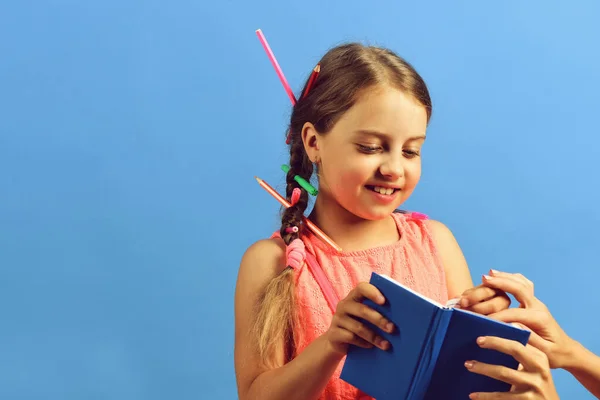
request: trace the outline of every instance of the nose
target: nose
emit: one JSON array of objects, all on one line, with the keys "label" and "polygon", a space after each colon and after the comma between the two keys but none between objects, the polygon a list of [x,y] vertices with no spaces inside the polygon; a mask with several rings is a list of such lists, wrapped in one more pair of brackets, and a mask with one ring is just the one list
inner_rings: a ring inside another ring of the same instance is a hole
[{"label": "nose", "polygon": [[402,157],[396,157],[390,156],[382,163],[379,169],[380,173],[388,180],[396,180],[404,176],[404,168],[403,161]]}]

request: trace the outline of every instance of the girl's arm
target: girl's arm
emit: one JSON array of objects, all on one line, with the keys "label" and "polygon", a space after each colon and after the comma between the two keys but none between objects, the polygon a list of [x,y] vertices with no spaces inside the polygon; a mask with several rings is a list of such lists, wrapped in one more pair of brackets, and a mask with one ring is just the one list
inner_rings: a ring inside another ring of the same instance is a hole
[{"label": "girl's arm", "polygon": [[[284,365],[284,353],[277,354],[278,367],[270,370],[262,367],[255,348],[256,338],[250,334],[256,311],[255,308],[261,293],[270,281],[276,277],[285,267],[285,246],[282,241],[271,239],[257,242],[248,249],[244,255],[239,270],[235,296],[235,366],[239,400],[299,399],[313,399],[318,397],[333,373],[342,357],[337,355],[327,347],[327,343],[319,339],[310,345],[294,360]],[[279,348],[284,349],[283,343]]]},{"label": "girl's arm", "polygon": [[315,340],[290,362],[286,363],[284,352],[285,344],[283,336],[275,340],[281,340],[274,369],[263,367],[255,346],[257,339],[250,333],[260,295],[268,283],[276,277],[285,266],[285,246],[281,240],[263,240],[250,247],[244,256],[239,271],[235,297],[235,366],[239,400],[261,399],[308,400],[318,398],[346,353],[350,344],[368,348],[377,347],[371,351],[385,351],[389,349],[389,343],[362,324],[356,318],[362,318],[391,333],[394,329],[393,324],[371,308],[361,303],[366,297],[378,304],[383,304],[385,300],[379,291],[373,286],[367,283],[360,283],[347,296],[339,302],[330,327],[324,334]]},{"label": "girl's arm", "polygon": [[428,220],[429,227],[437,247],[441,260],[444,265],[448,290],[448,296],[450,299],[460,297],[460,307],[481,314],[486,315],[506,309],[510,306],[510,299],[504,292],[490,288],[482,284],[474,287],[468,265],[460,247],[451,231],[443,223],[433,220]]},{"label": "girl's arm", "polygon": [[473,288],[473,283],[467,263],[460,247],[450,229],[440,222],[433,220],[427,220],[428,227],[432,235],[436,245],[438,253],[445,269],[446,280],[448,289],[448,295],[450,299],[459,297],[468,289]]}]

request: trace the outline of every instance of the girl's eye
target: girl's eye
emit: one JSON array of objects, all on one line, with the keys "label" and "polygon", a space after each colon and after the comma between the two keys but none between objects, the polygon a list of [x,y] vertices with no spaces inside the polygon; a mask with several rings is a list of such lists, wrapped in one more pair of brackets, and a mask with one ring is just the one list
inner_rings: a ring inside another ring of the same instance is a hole
[{"label": "girl's eye", "polygon": [[358,143],[358,147],[361,152],[369,154],[375,153],[381,150],[381,147],[379,146],[370,146],[359,144]]},{"label": "girl's eye", "polygon": [[418,150],[414,150],[406,149],[402,151],[404,152],[404,153],[407,158],[413,158],[419,156],[420,154]]}]

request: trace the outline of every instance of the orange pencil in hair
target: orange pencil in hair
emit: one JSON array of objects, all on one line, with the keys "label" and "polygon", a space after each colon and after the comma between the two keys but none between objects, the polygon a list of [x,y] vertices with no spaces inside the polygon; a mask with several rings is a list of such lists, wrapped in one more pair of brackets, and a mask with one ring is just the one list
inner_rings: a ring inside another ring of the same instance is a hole
[{"label": "orange pencil in hair", "polygon": [[[308,227],[315,235],[341,253],[342,250],[337,244],[322,231],[310,220],[303,216],[303,221]],[[255,178],[261,187],[262,187],[285,207],[287,208],[290,207],[290,203],[283,197],[265,181],[260,178],[255,176]]]}]

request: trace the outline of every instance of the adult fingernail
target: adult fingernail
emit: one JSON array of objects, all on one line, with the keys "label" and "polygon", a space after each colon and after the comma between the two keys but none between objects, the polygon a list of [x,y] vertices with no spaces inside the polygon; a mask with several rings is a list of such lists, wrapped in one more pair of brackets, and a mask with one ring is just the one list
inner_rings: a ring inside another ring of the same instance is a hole
[{"label": "adult fingernail", "polygon": [[466,361],[464,364],[467,369],[471,369],[473,366],[473,362],[469,361]]},{"label": "adult fingernail", "polygon": [[469,303],[468,299],[466,298],[461,298],[460,303],[459,301],[460,306],[464,308],[468,307]]},{"label": "adult fingernail", "polygon": [[493,277],[488,275],[483,275],[483,279],[487,281],[489,281],[493,279]]},{"label": "adult fingernail", "polygon": [[498,271],[494,269],[490,269],[490,273],[493,274],[495,274],[499,272],[500,271]]},{"label": "adult fingernail", "polygon": [[476,342],[480,345],[483,345],[485,343],[485,339],[484,337],[481,337],[477,338]]},{"label": "adult fingernail", "polygon": [[391,333],[393,331],[394,327],[393,323],[389,322],[386,325],[386,330]]},{"label": "adult fingernail", "polygon": [[472,399],[477,399],[478,397],[478,393],[473,393],[469,395],[469,398]]}]

